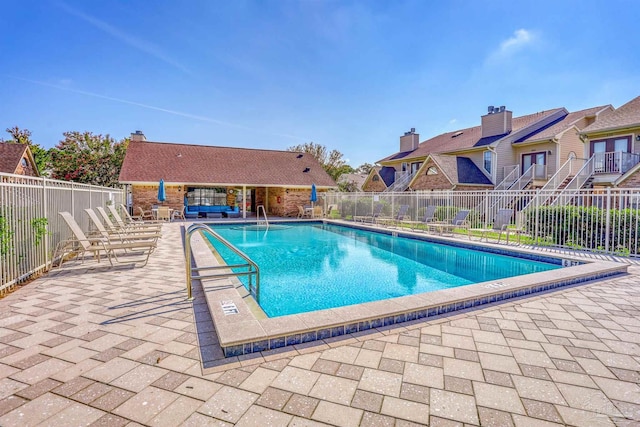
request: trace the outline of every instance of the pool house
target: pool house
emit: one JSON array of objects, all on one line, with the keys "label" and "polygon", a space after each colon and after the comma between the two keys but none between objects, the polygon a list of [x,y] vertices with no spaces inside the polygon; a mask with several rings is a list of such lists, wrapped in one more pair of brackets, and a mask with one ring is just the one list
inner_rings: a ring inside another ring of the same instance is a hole
[{"label": "pool house", "polygon": [[[336,189],[337,185],[312,155],[298,152],[184,144],[147,141],[142,131],[133,132],[120,175],[120,182],[127,186],[127,203],[133,212],[138,213],[140,209],[147,210],[158,204],[180,211],[184,209],[187,218],[245,217],[256,211],[257,206],[264,206],[267,214],[279,216],[297,216],[298,207],[310,204],[311,186],[315,185],[320,201],[327,190]],[[165,189],[165,201],[158,201],[158,192],[161,179]]]}]

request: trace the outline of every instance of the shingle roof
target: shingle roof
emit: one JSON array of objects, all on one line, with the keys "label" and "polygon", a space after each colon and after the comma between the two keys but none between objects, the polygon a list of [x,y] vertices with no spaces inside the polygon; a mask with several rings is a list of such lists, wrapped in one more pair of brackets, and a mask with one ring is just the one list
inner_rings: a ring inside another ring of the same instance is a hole
[{"label": "shingle roof", "polygon": [[[427,140],[420,143],[417,149],[407,155],[400,156],[402,157],[411,158],[425,157],[432,153],[442,153],[455,151],[474,147],[477,143],[482,142],[481,130],[481,126],[477,126],[469,128],[462,129],[442,134]],[[528,115],[512,118],[512,133],[520,130],[540,120],[563,109],[557,108]],[[405,153],[395,153],[377,162],[383,162],[396,159],[400,155]],[[489,143],[496,141],[492,140]]]},{"label": "shingle roof", "polygon": [[582,133],[592,133],[597,131],[612,130],[624,127],[640,126],[640,95],[612,112],[604,115],[591,125],[583,129]]},{"label": "shingle roof", "polygon": [[[569,128],[577,121],[585,117],[593,116],[600,111],[604,110],[608,106],[599,106],[570,113],[562,118],[553,122],[539,130],[516,141],[517,143],[524,142],[547,140],[551,139]],[[602,116],[599,116],[598,119],[599,121]]]},{"label": "shingle roof", "polygon": [[24,144],[16,143],[8,143],[0,142],[0,172],[14,174],[28,146]]},{"label": "shingle roof", "polygon": [[388,167],[384,166],[386,167],[381,167],[379,171],[378,172],[381,177],[385,183],[387,187],[391,185],[392,185],[395,180],[395,169],[392,167]]},{"label": "shingle roof", "polygon": [[156,182],[163,178],[166,183],[255,185],[268,186],[309,186],[313,184],[319,187],[337,187],[336,183],[325,171],[312,155],[295,152],[167,143],[131,141],[128,147],[119,178],[121,183]]},{"label": "shingle roof", "polygon": [[432,159],[439,167],[453,185],[462,184],[492,185],[491,181],[482,172],[475,164],[472,160],[467,157],[434,153],[430,155]]}]

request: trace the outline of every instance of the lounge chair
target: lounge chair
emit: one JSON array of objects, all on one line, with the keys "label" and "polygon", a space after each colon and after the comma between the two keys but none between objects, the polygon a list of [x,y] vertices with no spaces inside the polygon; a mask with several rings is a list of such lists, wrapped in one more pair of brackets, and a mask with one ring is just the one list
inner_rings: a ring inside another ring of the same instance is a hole
[{"label": "lounge chair", "polygon": [[459,210],[454,217],[450,222],[433,222],[427,225],[428,229],[432,230],[432,229],[441,234],[447,231],[453,233],[454,229],[459,228],[468,228],[467,219],[470,212],[469,210]]},{"label": "lounge chair", "polygon": [[[114,242],[107,238],[88,238],[84,233],[73,217],[69,212],[59,212],[59,214],[67,224],[75,238],[61,242],[58,246],[60,248],[67,248],[72,247],[78,250],[83,257],[86,252],[91,252],[100,262],[100,255],[102,251],[106,254],[111,265],[114,266],[112,258],[119,262],[116,252],[118,250],[134,250],[141,251],[147,255],[144,260],[143,267],[148,262],[149,256],[156,246],[156,242],[152,240],[148,240],[129,242]],[[61,266],[64,259],[65,253],[59,253]]]},{"label": "lounge chair", "polygon": [[398,226],[404,219],[409,209],[409,205],[400,205],[400,206],[396,215],[394,218],[380,218],[378,221],[381,225],[390,227],[393,226]]},{"label": "lounge chair", "polygon": [[113,205],[108,205],[107,207],[111,215],[115,222],[115,225],[101,206],[97,208],[98,212],[101,214],[105,222],[112,230],[141,231],[153,231],[160,232],[161,224],[138,222],[134,221],[128,224],[124,222]]},{"label": "lounge chair", "polygon": [[368,222],[375,223],[376,223],[379,217],[382,212],[383,206],[383,204],[379,203],[374,206],[373,210],[371,215],[359,216],[354,216],[354,221]]},{"label": "lounge chair", "polygon": [[162,235],[156,231],[138,231],[116,230],[109,231],[104,226],[97,214],[90,208],[86,208],[85,211],[94,225],[99,235],[104,238],[112,240],[118,240],[121,242],[126,242],[140,240],[152,240],[154,241]]},{"label": "lounge chair", "polygon": [[402,223],[410,226],[412,230],[415,230],[418,226],[423,225],[425,226],[435,221],[436,206],[426,206],[423,217],[417,221],[403,220]]},{"label": "lounge chair", "polygon": [[498,244],[500,242],[502,235],[506,230],[510,223],[511,219],[513,213],[511,209],[499,209],[496,214],[491,228],[468,228],[468,235],[470,241],[473,234],[480,234],[480,242],[483,238],[488,241],[488,234],[498,233]]}]

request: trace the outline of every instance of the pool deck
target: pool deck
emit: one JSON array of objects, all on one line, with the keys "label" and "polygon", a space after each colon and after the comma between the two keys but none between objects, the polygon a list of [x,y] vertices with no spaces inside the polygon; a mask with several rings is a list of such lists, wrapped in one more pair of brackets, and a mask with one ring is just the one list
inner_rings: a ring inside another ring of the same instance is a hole
[{"label": "pool deck", "polygon": [[111,270],[88,259],[83,266],[74,261],[0,299],[0,426],[72,425],[229,426],[378,426],[453,425],[540,426],[565,425],[590,426],[637,426],[640,418],[640,265],[629,263],[628,274],[454,313],[239,357],[224,361],[201,285],[194,287],[195,301],[187,301],[180,223],[165,224],[159,247],[144,268],[119,267]]}]

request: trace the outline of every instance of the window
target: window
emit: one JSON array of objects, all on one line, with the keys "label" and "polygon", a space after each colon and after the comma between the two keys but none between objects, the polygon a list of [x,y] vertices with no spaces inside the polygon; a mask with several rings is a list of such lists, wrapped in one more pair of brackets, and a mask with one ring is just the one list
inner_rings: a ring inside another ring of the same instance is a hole
[{"label": "window", "polygon": [[23,168],[27,168],[28,164],[26,159],[24,158],[22,158],[21,161],[21,165]]},{"label": "window", "polygon": [[414,162],[412,163],[411,164],[411,172],[412,174],[418,171],[422,164],[422,162]]},{"label": "window", "polygon": [[483,154],[483,166],[485,170],[489,173],[493,172],[492,171],[492,153],[489,151],[485,151]]},{"label": "window", "polygon": [[426,173],[426,175],[437,175],[438,173],[438,169],[434,166],[430,166],[432,167],[429,167]]},{"label": "window", "polygon": [[373,182],[375,182],[379,181],[379,177],[378,175],[374,175],[372,179]]},{"label": "window", "polygon": [[222,206],[227,204],[227,193],[225,188],[188,188],[187,197],[188,205],[193,206]]},{"label": "window", "polygon": [[407,170],[407,163],[405,162],[404,161],[401,165],[401,170],[402,172],[406,172]]}]

